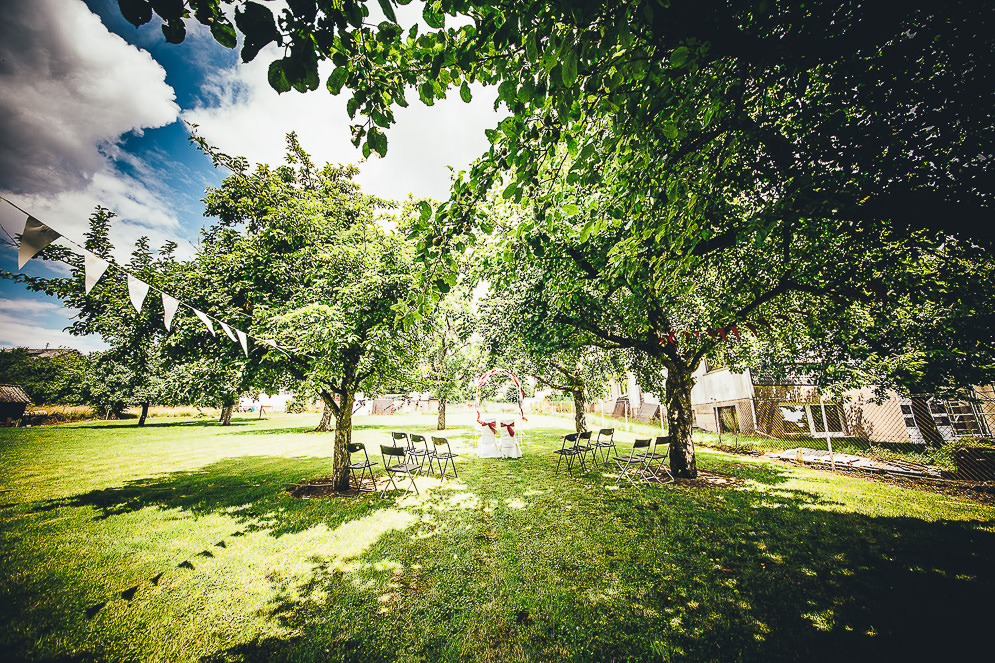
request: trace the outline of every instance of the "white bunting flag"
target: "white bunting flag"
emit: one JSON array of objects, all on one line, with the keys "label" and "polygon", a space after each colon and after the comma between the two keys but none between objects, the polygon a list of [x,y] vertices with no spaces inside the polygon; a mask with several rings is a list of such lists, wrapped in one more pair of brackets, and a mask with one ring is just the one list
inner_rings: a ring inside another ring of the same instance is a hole
[{"label": "white bunting flag", "polygon": [[226,323],[219,321],[219,324],[227,336],[234,342],[238,342],[238,340],[232,331],[232,330]]},{"label": "white bunting flag", "polygon": [[149,289],[149,285],[141,281],[132,275],[128,274],[128,288],[131,301],[136,309],[136,311],[140,313],[145,298]]},{"label": "white bunting flag", "polygon": [[85,270],[84,277],[85,293],[88,294],[96,284],[109,266],[108,262],[88,251],[84,251],[84,266]]},{"label": "white bunting flag", "polygon": [[207,315],[200,311],[194,308],[194,312],[196,315],[203,323],[208,329],[213,337],[216,333],[211,320]]},{"label": "white bunting flag", "polygon": [[169,331],[171,327],[171,323],[179,304],[178,300],[162,292],[162,298],[164,313],[164,320],[165,328]]},{"label": "white bunting flag", "polygon": [[235,331],[238,337],[238,339],[241,345],[246,357],[248,357],[248,343],[246,334],[240,330],[236,329]]},{"label": "white bunting flag", "polygon": [[28,215],[21,237],[18,254],[18,269],[22,268],[27,262],[61,235],[33,217]]}]

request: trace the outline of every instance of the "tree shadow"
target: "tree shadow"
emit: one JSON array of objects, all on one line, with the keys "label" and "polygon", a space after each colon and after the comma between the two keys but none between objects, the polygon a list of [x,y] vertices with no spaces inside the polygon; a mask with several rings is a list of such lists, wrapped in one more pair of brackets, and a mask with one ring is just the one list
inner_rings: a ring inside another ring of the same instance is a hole
[{"label": "tree shadow", "polygon": [[[207,420],[199,421],[162,421],[150,420],[140,427],[126,420],[115,423],[111,423],[80,425],[73,426],[73,428],[88,430],[119,429],[128,427],[137,429],[164,428],[193,427],[199,428],[208,427],[216,427],[227,428],[218,421],[212,418]],[[245,426],[252,425],[258,421],[254,419],[233,419],[229,426]]]},{"label": "tree shadow", "polygon": [[174,472],[161,477],[153,477],[130,481],[121,486],[102,489],[36,504],[30,510],[36,513],[64,507],[91,507],[97,510],[96,519],[104,519],[152,507],[163,509],[179,509],[199,516],[214,513],[222,513],[245,523],[246,531],[267,530],[274,536],[301,531],[322,522],[332,528],[345,521],[391,505],[387,502],[363,497],[343,497],[330,500],[303,500],[290,496],[285,489],[309,476],[327,476],[331,471],[331,462],[310,458],[263,457],[226,458],[196,470]]}]

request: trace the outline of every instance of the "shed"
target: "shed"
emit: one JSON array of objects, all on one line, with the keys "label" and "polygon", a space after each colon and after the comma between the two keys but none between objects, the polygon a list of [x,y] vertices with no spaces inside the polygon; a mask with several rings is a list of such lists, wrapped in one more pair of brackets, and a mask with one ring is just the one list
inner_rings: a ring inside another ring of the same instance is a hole
[{"label": "shed", "polygon": [[30,399],[21,387],[15,385],[5,384],[0,384],[0,422],[10,425],[15,425],[23,416],[26,406],[30,403]]}]

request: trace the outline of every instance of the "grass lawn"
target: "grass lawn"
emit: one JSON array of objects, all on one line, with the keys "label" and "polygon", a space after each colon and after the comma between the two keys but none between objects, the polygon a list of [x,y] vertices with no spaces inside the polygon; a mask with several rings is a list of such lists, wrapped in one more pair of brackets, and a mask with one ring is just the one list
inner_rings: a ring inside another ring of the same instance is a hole
[{"label": "grass lawn", "polygon": [[[367,497],[300,500],[285,494],[288,483],[329,474],[331,434],[310,433],[315,414],[236,419],[230,428],[199,420],[154,420],[141,430],[131,422],[0,430],[0,659],[65,661],[286,660],[410,661],[713,660],[953,660],[989,650],[990,605],[995,587],[995,510],[962,500],[700,449],[699,467],[739,478],[737,486],[678,485],[614,489],[615,477],[597,470],[580,479],[554,473],[554,454],[569,419],[534,416],[522,436],[525,458],[513,462],[475,458],[470,417],[449,417],[461,480],[421,479],[422,496],[398,502]],[[434,416],[358,417],[353,439],[376,449],[392,430],[431,433]]]}]

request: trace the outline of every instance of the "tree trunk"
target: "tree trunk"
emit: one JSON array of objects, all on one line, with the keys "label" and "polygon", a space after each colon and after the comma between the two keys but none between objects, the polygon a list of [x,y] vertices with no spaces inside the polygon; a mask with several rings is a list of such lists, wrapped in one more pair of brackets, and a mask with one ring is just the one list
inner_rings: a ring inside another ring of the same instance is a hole
[{"label": "tree trunk", "polygon": [[586,402],[584,390],[582,388],[573,390],[572,394],[574,402],[575,414],[575,422],[576,432],[580,433],[587,431],[586,410]]},{"label": "tree trunk", "polygon": [[220,416],[219,421],[223,426],[227,426],[231,425],[231,421],[234,407],[234,403],[223,403]]},{"label": "tree trunk", "polygon": [[666,382],[666,407],[670,441],[670,466],[674,477],[697,478],[697,470],[695,454],[692,438],[692,423],[691,390],[694,384],[691,370],[677,370],[669,367]]},{"label": "tree trunk", "polygon": [[321,419],[314,431],[317,432],[328,432],[332,430],[333,412],[332,406],[327,402],[325,402],[323,397],[323,407]]},{"label": "tree trunk", "polygon": [[[347,447],[351,442],[351,435],[353,407],[355,393],[353,388],[347,387],[338,407],[338,414],[336,420],[334,439],[332,471],[334,489],[343,492],[349,489],[348,453]],[[331,397],[324,391],[322,397],[327,404]],[[347,384],[352,380],[346,380]]]},{"label": "tree trunk", "polygon": [[446,426],[446,397],[440,397],[439,400],[438,411],[437,430],[445,430]]},{"label": "tree trunk", "polygon": [[150,403],[146,402],[142,404],[142,408],[140,417],[137,425],[142,426],[144,425],[148,416],[149,411]]}]

